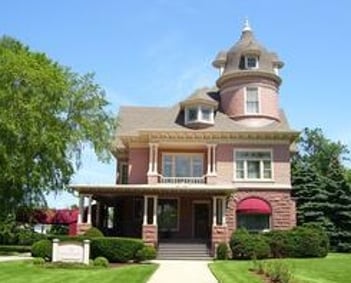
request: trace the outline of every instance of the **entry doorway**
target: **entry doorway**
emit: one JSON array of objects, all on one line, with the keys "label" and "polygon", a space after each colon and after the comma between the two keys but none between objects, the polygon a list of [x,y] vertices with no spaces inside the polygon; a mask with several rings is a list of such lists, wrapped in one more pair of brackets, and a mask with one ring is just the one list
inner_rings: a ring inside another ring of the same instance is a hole
[{"label": "entry doorway", "polygon": [[208,240],[210,235],[210,203],[208,202],[196,202],[194,203],[193,204],[193,234],[195,239],[197,239]]}]

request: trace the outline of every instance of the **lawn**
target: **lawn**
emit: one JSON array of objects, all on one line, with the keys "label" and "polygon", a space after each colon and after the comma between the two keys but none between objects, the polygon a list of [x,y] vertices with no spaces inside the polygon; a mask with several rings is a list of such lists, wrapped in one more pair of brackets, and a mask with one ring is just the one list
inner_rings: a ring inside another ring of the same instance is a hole
[{"label": "lawn", "polygon": [[4,262],[0,263],[0,282],[13,283],[48,283],[46,282],[55,283],[77,283],[82,282],[96,283],[94,282],[103,283],[122,283],[126,282],[131,283],[145,283],[156,269],[156,265],[152,264],[128,265],[123,267],[103,269],[52,269],[35,266],[29,261],[24,262]]},{"label": "lawn", "polygon": [[[283,259],[288,263],[299,282],[308,283],[347,283],[351,282],[351,254],[335,254],[331,253],[326,258],[320,259]],[[259,278],[254,275],[250,274],[248,270],[253,264],[249,261],[217,261],[209,265],[212,271],[218,279],[220,283],[244,283],[248,282],[253,283],[262,283]]]}]

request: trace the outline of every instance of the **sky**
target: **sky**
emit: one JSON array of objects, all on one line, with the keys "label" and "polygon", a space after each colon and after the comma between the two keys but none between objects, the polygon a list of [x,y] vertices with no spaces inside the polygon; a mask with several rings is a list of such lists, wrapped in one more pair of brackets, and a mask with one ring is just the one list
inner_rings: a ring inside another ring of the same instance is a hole
[{"label": "sky", "polygon": [[[96,80],[105,90],[111,105],[107,109],[117,116],[119,105],[169,106],[179,102],[191,94],[196,88],[214,85],[219,73],[210,65],[219,50],[228,49],[239,39],[244,20],[248,18],[256,38],[271,51],[277,52],[285,64],[280,74],[283,80],[280,90],[280,105],[285,111],[292,127],[298,131],[306,127],[321,127],[328,138],[341,141],[351,147],[351,92],[347,83],[351,81],[351,15],[351,0],[296,0],[292,1],[270,0],[150,0],[146,1],[138,0],[121,1],[95,0],[2,0],[0,11],[0,35],[9,35],[30,46],[31,50],[44,52],[51,58],[79,73],[94,72]],[[82,167],[73,178],[72,183],[95,184],[99,183],[110,184],[115,181],[115,161],[105,165],[97,162],[93,152],[87,147],[84,152]],[[65,207],[78,202],[74,196],[64,193],[56,196],[48,196],[49,207]]]}]

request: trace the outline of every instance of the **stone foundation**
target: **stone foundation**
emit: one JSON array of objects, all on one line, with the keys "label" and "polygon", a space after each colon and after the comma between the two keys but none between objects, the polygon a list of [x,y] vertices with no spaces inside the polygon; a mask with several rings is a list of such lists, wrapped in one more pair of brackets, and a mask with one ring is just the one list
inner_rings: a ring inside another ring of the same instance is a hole
[{"label": "stone foundation", "polygon": [[142,237],[145,244],[150,246],[157,247],[158,241],[158,229],[157,225],[143,225],[142,230]]},{"label": "stone foundation", "polygon": [[212,228],[211,250],[211,254],[214,258],[216,255],[216,251],[218,244],[223,242],[228,243],[229,241],[228,227],[225,225],[221,226],[217,226],[213,225]]}]

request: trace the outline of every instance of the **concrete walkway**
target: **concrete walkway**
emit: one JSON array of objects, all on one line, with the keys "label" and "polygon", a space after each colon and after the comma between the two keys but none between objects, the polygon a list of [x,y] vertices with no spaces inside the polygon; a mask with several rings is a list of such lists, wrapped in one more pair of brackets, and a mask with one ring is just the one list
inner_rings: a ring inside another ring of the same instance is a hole
[{"label": "concrete walkway", "polygon": [[152,262],[159,264],[159,267],[149,280],[147,283],[217,283],[216,279],[209,269],[208,266],[209,261],[195,261],[185,260],[187,261],[179,260],[156,260]]},{"label": "concrete walkway", "polygon": [[0,262],[11,261],[13,261],[28,260],[33,258],[29,255],[31,254],[24,254],[26,255],[21,255],[5,256],[0,256]]}]

